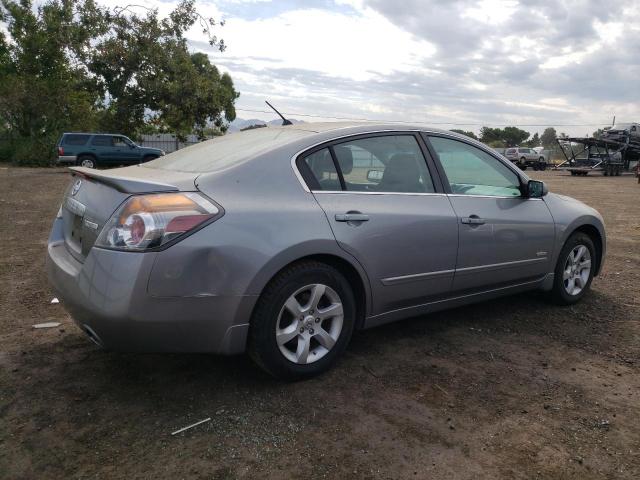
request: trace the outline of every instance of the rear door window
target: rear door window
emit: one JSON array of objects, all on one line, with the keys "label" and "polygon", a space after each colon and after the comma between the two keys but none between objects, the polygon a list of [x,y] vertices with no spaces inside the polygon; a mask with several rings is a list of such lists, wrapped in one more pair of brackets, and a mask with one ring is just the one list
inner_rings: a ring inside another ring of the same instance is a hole
[{"label": "rear door window", "polygon": [[337,191],[342,190],[338,174],[330,152],[327,147],[305,157],[304,160],[303,170],[306,174],[305,177],[312,176],[308,181],[312,190]]},{"label": "rear door window", "polygon": [[93,146],[98,146],[109,147],[113,146],[113,138],[112,136],[104,135],[96,135],[91,142]]},{"label": "rear door window", "polygon": [[63,144],[68,145],[74,145],[78,146],[85,145],[90,137],[90,135],[73,134],[69,134],[64,136]]},{"label": "rear door window", "polygon": [[370,191],[386,193],[435,193],[434,185],[418,142],[413,135],[386,135],[353,140],[336,145],[333,148],[347,191]]}]

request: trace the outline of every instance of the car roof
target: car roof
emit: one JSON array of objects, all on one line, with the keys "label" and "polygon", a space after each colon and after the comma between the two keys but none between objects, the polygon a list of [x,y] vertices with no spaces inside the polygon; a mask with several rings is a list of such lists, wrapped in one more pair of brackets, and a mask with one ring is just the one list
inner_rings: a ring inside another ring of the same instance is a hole
[{"label": "car roof", "polygon": [[94,132],[66,132],[62,134],[65,135],[95,135],[116,136],[126,136],[126,135],[118,133],[110,133],[98,132],[100,133]]},{"label": "car roof", "polygon": [[362,122],[328,122],[324,123],[302,123],[284,126],[271,126],[232,133],[190,146],[143,165],[149,168],[166,169],[187,172],[215,172],[237,167],[241,164],[256,158],[272,154],[289,158],[317,145],[354,135],[375,133],[412,132],[420,132],[439,133],[475,144],[487,150],[487,147],[468,137],[453,132],[409,124]]},{"label": "car roof", "polygon": [[357,121],[347,121],[343,122],[324,122],[300,123],[284,126],[269,126],[266,128],[273,128],[292,129],[311,132],[309,133],[321,133],[341,130],[345,131],[354,130],[362,131],[364,133],[378,131],[427,131],[437,133],[455,133],[445,130],[427,127],[424,125],[410,124],[397,122],[395,123],[373,122]]}]

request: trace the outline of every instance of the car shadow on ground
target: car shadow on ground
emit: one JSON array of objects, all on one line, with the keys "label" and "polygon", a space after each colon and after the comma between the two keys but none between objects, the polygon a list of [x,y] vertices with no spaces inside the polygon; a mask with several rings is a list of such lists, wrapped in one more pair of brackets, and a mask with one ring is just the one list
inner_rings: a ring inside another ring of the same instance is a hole
[{"label": "car shadow on ground", "polygon": [[[505,335],[542,336],[570,343],[591,333],[598,334],[600,342],[599,348],[605,348],[607,323],[597,322],[599,310],[615,311],[620,308],[612,297],[595,291],[580,304],[572,307],[559,307],[549,303],[541,293],[534,292],[512,296],[405,320],[356,333],[347,351],[347,358],[359,357],[384,364],[386,352],[394,352],[393,356],[403,349],[428,349],[444,344],[461,348],[469,341],[468,332],[483,331],[496,338]],[[247,355],[225,356],[202,354],[141,354],[104,351],[93,345],[73,326],[57,342],[38,345],[28,358],[50,359],[54,356],[62,357],[57,361],[50,362],[47,380],[54,382],[57,375],[67,379],[74,378],[94,392],[108,392],[112,395],[126,395],[130,388],[148,394],[160,395],[166,391],[178,392],[184,389],[201,389],[202,394],[213,393],[222,389],[233,390],[250,389],[253,393],[280,387],[281,383],[258,369]],[[347,362],[335,368],[343,373],[350,367]],[[70,392],[74,391],[72,379],[69,386]],[[314,381],[322,382],[323,376]]]}]

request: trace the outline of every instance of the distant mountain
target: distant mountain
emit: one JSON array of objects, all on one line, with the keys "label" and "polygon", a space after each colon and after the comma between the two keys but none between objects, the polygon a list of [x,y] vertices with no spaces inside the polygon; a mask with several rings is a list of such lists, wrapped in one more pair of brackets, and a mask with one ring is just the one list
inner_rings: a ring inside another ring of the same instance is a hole
[{"label": "distant mountain", "polygon": [[[282,120],[276,119],[269,121],[258,119],[247,119],[235,118],[237,119],[230,123],[228,131],[231,132],[235,132],[250,126],[255,125],[260,125],[279,126],[282,124]],[[306,122],[294,119],[290,119],[293,124],[304,123]]]}]

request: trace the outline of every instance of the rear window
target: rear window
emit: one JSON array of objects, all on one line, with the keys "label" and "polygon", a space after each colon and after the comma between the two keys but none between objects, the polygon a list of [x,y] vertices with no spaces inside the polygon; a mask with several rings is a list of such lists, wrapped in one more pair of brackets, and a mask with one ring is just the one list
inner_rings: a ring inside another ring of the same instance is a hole
[{"label": "rear window", "polygon": [[505,153],[507,154],[511,154],[516,152],[516,149],[507,149]]},{"label": "rear window", "polygon": [[303,138],[315,133],[299,129],[273,128],[267,127],[229,134],[185,148],[150,162],[144,163],[144,167],[186,172],[205,172],[218,171],[237,163]]},{"label": "rear window", "polygon": [[73,134],[69,134],[64,136],[63,140],[63,144],[68,145],[85,145],[91,136],[89,135]]}]

